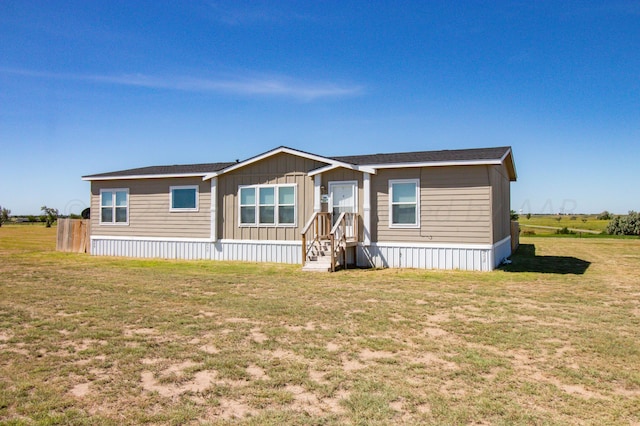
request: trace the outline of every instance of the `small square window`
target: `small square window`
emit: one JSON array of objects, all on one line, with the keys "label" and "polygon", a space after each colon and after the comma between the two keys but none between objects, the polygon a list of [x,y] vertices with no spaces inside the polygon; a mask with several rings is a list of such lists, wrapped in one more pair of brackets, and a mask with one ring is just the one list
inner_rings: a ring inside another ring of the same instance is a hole
[{"label": "small square window", "polygon": [[170,211],[198,211],[198,186],[172,186],[170,189]]}]

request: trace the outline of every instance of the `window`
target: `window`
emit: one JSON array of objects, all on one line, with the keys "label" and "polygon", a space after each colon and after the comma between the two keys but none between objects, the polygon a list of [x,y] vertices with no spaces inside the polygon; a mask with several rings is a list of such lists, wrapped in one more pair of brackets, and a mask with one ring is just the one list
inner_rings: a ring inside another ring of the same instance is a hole
[{"label": "window", "polygon": [[275,224],[275,210],[276,206],[275,201],[275,187],[263,187],[259,189],[259,224]]},{"label": "window", "polygon": [[390,222],[389,226],[392,228],[419,228],[419,180],[414,179],[408,180],[389,180]]},{"label": "window", "polygon": [[109,189],[107,190],[101,190],[100,197],[100,207],[101,205],[100,220],[100,224],[107,224],[128,225],[128,189]]},{"label": "window", "polygon": [[296,188],[295,185],[258,185],[254,186],[244,186],[239,188],[239,197],[240,213],[239,222],[240,226],[254,225],[255,226],[295,226],[296,196],[295,192]]},{"label": "window", "polygon": [[244,187],[240,189],[240,224],[244,225],[255,224],[256,222],[256,200],[255,193],[256,189],[252,187]]},{"label": "window", "polygon": [[278,198],[278,223],[283,224],[295,224],[295,187],[291,186],[284,187],[280,187],[278,190],[279,197]]},{"label": "window", "polygon": [[198,211],[198,188],[197,184],[192,186],[170,186],[170,211]]}]

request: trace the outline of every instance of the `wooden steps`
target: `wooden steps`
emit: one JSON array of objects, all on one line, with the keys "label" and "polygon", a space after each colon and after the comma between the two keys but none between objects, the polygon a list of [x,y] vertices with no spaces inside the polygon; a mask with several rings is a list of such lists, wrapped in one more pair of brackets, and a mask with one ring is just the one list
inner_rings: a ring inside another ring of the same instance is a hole
[{"label": "wooden steps", "polygon": [[331,249],[329,240],[322,240],[324,241],[314,242],[307,259],[302,269],[303,271],[314,272],[329,272],[332,270],[331,257]]}]

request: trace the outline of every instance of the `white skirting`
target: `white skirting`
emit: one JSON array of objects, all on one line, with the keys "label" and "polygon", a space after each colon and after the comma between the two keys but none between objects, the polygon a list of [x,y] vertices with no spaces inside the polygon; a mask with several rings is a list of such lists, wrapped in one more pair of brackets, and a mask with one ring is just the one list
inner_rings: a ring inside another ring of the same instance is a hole
[{"label": "white skirting", "polygon": [[200,260],[237,260],[255,262],[294,263],[301,263],[301,241],[257,241],[223,240],[215,242],[203,240],[193,240],[149,238],[122,238],[91,236],[91,254],[106,256],[119,256],[139,258],[154,258]]},{"label": "white skirting", "polygon": [[506,257],[510,256],[510,237],[507,238],[493,245],[481,244],[421,244],[399,243],[373,243],[366,247],[360,246],[358,250],[358,266],[364,267],[432,269],[451,270],[489,271],[495,269]]},{"label": "white skirting", "polygon": [[[203,239],[198,240],[149,238],[135,237],[131,238],[91,236],[91,255],[197,260],[218,260],[301,264],[301,241],[221,240],[214,242]],[[355,262],[361,267],[402,268],[486,271],[492,270],[511,254],[510,236],[495,244],[421,244],[399,243],[373,243],[367,246],[358,245]],[[348,263],[354,261],[348,258]]]},{"label": "white skirting", "polygon": [[500,265],[506,258],[510,257],[512,253],[511,250],[511,237],[509,236],[498,242],[493,245],[494,260],[493,262],[494,268]]}]

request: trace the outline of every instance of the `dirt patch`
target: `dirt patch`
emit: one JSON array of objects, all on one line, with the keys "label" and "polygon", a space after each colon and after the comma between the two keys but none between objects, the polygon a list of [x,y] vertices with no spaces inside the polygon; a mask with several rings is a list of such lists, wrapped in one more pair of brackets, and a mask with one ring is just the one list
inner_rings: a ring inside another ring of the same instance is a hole
[{"label": "dirt patch", "polygon": [[224,420],[229,420],[240,419],[257,414],[257,412],[245,403],[240,401],[223,398],[219,400],[220,405],[212,410],[210,417],[204,420],[208,422],[214,417],[218,417]]},{"label": "dirt patch", "polygon": [[328,383],[326,379],[325,381],[325,376],[326,372],[317,371],[310,368],[309,373],[309,377],[314,381],[320,384],[324,384]]},{"label": "dirt patch", "polygon": [[449,334],[447,331],[440,328],[430,327],[428,327],[423,329],[423,331],[427,336],[432,337],[441,337],[446,335]]},{"label": "dirt patch", "polygon": [[158,334],[157,333],[157,331],[152,328],[125,328],[124,331],[124,335],[128,337],[130,337],[138,335],[145,335],[145,336]]},{"label": "dirt patch", "polygon": [[345,357],[342,358],[342,368],[345,372],[349,372],[358,370],[366,368],[366,365],[362,363],[358,360],[353,359],[355,360],[348,359]]},{"label": "dirt patch", "polygon": [[247,318],[233,317],[229,317],[231,318],[226,318],[224,321],[228,323],[250,323],[251,321]]},{"label": "dirt patch", "polygon": [[198,393],[206,390],[212,386],[217,375],[217,372],[212,370],[203,370],[195,373],[193,379],[185,382],[180,379],[180,383],[160,383],[163,379],[167,379],[173,376],[179,379],[185,376],[185,370],[191,368],[198,366],[200,364],[188,360],[181,363],[171,365],[167,368],[159,373],[157,377],[150,371],[143,371],[141,374],[141,383],[144,390],[151,392],[156,392],[164,397],[171,398],[190,392]]},{"label": "dirt patch", "polygon": [[332,342],[328,342],[326,345],[326,350],[329,352],[336,352],[340,349],[340,345],[337,344]]},{"label": "dirt patch", "polygon": [[433,314],[435,315],[430,315],[427,317],[427,321],[431,323],[437,323],[446,322],[450,320],[450,315],[448,314]]},{"label": "dirt patch", "polygon": [[215,346],[211,345],[204,345],[199,347],[200,350],[206,353],[213,354],[217,354],[220,352]]},{"label": "dirt patch", "polygon": [[534,364],[541,359],[534,359],[527,353],[523,351],[508,351],[512,358],[512,366],[520,371],[523,377],[527,377],[530,381],[548,383],[565,392],[585,399],[589,399],[593,398],[600,399],[609,399],[606,397],[596,392],[591,391],[587,389],[582,385],[578,384],[570,384],[564,383],[556,377],[546,374]]},{"label": "dirt patch", "polygon": [[335,413],[340,413],[344,411],[339,403],[349,395],[347,392],[340,392],[333,398],[329,398],[321,399],[313,393],[308,391],[304,387],[296,385],[286,385],[285,390],[291,393],[294,399],[291,408],[296,411],[304,412],[310,415],[321,416],[328,412]]},{"label": "dirt patch", "polygon": [[5,331],[0,331],[0,341],[6,341],[10,340],[13,336],[13,334],[9,332]]},{"label": "dirt patch", "polygon": [[308,331],[315,331],[316,329],[314,322],[310,321],[311,322],[307,322],[304,326],[285,325],[285,328],[290,331],[294,332],[298,332],[303,330]]},{"label": "dirt patch", "polygon": [[291,351],[282,349],[278,349],[274,351],[269,351],[265,354],[270,354],[273,358],[293,360],[300,362],[307,363],[308,361],[303,357]]},{"label": "dirt patch", "polygon": [[70,393],[74,396],[78,398],[82,398],[86,396],[88,394],[90,387],[90,383],[82,383],[74,386],[70,391]]},{"label": "dirt patch", "polygon": [[294,401],[291,405],[294,410],[306,412],[311,415],[320,415],[323,411],[319,400],[316,395],[305,390],[302,386],[292,385],[286,385],[285,390],[293,394]]},{"label": "dirt patch", "polygon": [[260,344],[265,343],[267,340],[268,342],[268,338],[264,333],[263,334],[259,328],[254,328],[250,330],[250,338],[255,342]]},{"label": "dirt patch", "polygon": [[269,379],[269,376],[267,376],[264,370],[260,367],[252,364],[253,365],[249,365],[246,369],[247,373],[251,376],[252,379],[259,380],[265,380]]},{"label": "dirt patch", "polygon": [[419,356],[415,357],[408,357],[408,360],[413,363],[427,365],[439,364],[441,368],[448,370],[456,370],[459,368],[457,364],[453,362],[445,360],[433,353],[427,353],[423,353]]},{"label": "dirt patch", "polygon": [[360,352],[359,356],[362,360],[367,361],[381,359],[387,359],[395,357],[392,352],[384,351],[373,351],[366,349]]}]

